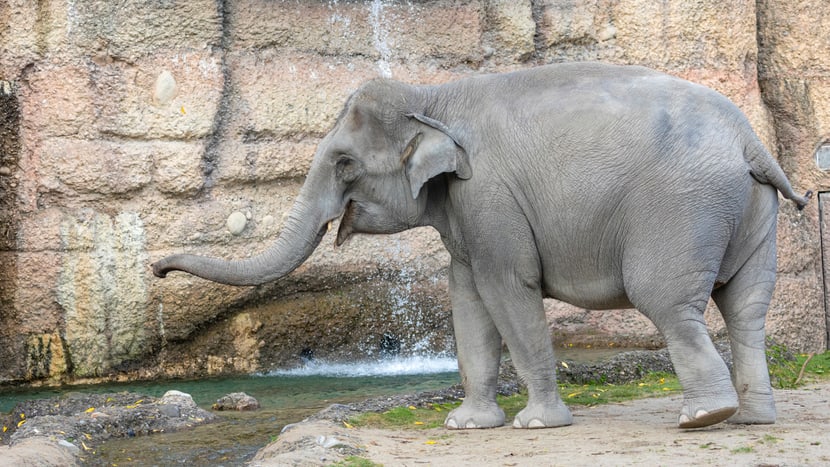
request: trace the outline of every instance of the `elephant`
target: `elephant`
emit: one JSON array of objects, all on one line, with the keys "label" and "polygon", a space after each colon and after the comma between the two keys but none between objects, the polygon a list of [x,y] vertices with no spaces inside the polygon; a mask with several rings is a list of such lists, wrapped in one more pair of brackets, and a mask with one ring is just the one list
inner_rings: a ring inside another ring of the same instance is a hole
[{"label": "elephant", "polygon": [[[335,242],[338,247],[354,234],[389,234],[424,225],[436,229],[450,255],[449,286],[458,362],[466,397],[444,420],[449,430],[504,426],[506,416],[496,401],[498,368],[505,344],[529,395],[527,405],[512,420],[515,428],[557,427],[572,424],[572,415],[557,391],[554,350],[542,300],[551,297],[586,309],[636,308],[653,322],[665,340],[684,393],[677,426],[694,429],[721,422],[774,424],[776,413],[765,355],[765,317],[775,284],[778,193],[801,209],[813,194],[797,195],[781,168],[761,142],[743,113],[726,97],[706,87],[643,67],[592,63],[560,63],[509,72],[473,75],[438,85],[414,85],[380,77],[363,83],[349,98],[330,132],[319,142],[307,176],[276,240],[262,252],[247,259],[229,261],[193,255],[170,255],[151,265],[158,278],[177,270],[225,284],[254,285],[277,280],[301,265],[320,243],[331,221],[341,219]],[[706,328],[703,311],[712,297],[727,327],[734,363],[732,373],[717,352]]]}]

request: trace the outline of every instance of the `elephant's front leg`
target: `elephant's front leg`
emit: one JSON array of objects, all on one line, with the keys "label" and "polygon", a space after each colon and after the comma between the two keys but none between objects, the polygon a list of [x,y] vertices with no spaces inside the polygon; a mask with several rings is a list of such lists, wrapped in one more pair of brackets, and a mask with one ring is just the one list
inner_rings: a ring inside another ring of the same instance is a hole
[{"label": "elephant's front leg", "polygon": [[455,332],[459,366],[465,391],[465,398],[461,406],[450,413],[446,419],[445,426],[450,429],[483,428],[495,427],[504,425],[505,415],[496,402],[498,369],[500,363],[502,339],[484,306],[473,282],[470,268],[453,259],[450,274],[450,287],[453,310],[452,314]]},{"label": "elephant's front leg", "polygon": [[555,360],[552,342],[543,307],[538,260],[529,252],[511,248],[506,245],[494,254],[499,258],[493,263],[474,265],[475,280],[477,288],[496,327],[506,342],[519,376],[526,383],[528,390],[528,405],[514,417],[513,427],[518,428],[540,428],[566,426],[572,424],[571,413],[559,396],[555,373]]}]

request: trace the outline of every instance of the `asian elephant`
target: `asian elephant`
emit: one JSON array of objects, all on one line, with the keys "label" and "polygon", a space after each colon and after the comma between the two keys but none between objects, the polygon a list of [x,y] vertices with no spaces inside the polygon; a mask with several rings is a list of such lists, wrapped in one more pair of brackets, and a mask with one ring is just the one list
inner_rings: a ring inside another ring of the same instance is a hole
[{"label": "asian elephant", "polygon": [[[466,398],[445,420],[446,428],[457,429],[502,426],[506,417],[496,402],[496,383],[503,340],[528,390],[528,404],[512,421],[517,429],[570,425],[573,418],[557,392],[554,352],[542,302],[548,296],[588,309],[635,307],[652,321],[665,338],[685,396],[678,419],[680,428],[701,427],[727,420],[739,423],[774,423],[776,415],[765,357],[765,316],[775,283],[778,192],[801,208],[812,194],[798,195],[737,107],[714,90],[641,67],[577,63],[550,65],[503,74],[479,75],[436,86],[414,86],[383,78],[365,83],[349,98],[333,129],[320,142],[305,182],[275,243],[253,258],[231,261],[188,255],[172,255],[152,264],[158,278],[176,269],[224,284],[251,285],[277,280],[303,263],[323,238],[330,221],[340,218],[337,245],[356,233],[394,233],[418,226],[433,226],[451,255],[450,286],[457,351]],[[711,342],[702,314],[711,295],[726,322],[734,360],[732,376]]]}]

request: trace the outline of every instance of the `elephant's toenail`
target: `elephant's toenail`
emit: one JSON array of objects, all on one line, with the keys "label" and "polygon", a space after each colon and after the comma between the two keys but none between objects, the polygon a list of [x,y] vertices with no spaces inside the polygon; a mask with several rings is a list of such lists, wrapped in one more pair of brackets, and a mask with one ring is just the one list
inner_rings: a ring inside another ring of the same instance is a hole
[{"label": "elephant's toenail", "polygon": [[689,416],[685,414],[681,414],[679,418],[679,424],[682,425],[687,423],[691,421],[690,417]]},{"label": "elephant's toenail", "polygon": [[518,418],[515,418],[513,423],[513,427],[516,428],[522,428],[522,425]]},{"label": "elephant's toenail", "polygon": [[696,419],[707,416],[709,413],[709,412],[703,409],[699,409],[695,414],[695,417]]},{"label": "elephant's toenail", "polygon": [[452,429],[457,429],[458,427],[458,425],[455,419],[448,419],[445,424],[447,428]]},{"label": "elephant's toenail", "polygon": [[466,428],[470,429],[474,429],[478,428],[478,426],[475,422],[471,421],[468,421],[466,424]]},{"label": "elephant's toenail", "polygon": [[529,422],[528,427],[529,428],[543,428],[546,426],[541,420],[537,419],[534,419]]}]

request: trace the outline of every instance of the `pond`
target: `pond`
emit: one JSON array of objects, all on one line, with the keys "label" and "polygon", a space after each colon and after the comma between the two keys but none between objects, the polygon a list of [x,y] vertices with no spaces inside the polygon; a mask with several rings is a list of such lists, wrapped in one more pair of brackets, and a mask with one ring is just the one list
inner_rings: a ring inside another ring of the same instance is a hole
[{"label": "pond", "polygon": [[[212,404],[223,395],[233,392],[247,392],[261,403],[261,410],[250,412],[214,412],[220,417],[217,422],[197,427],[193,430],[132,438],[114,439],[103,444],[87,464],[97,466],[164,466],[184,464],[220,466],[242,466],[259,450],[275,438],[283,426],[297,422],[334,403],[350,403],[374,397],[443,389],[460,382],[455,356],[416,356],[390,358],[369,362],[335,364],[313,361],[300,368],[276,371],[262,375],[192,380],[166,380],[28,389],[19,391],[3,390],[0,394],[0,412],[7,413],[20,401],[53,397],[68,393],[103,393],[129,391],[159,398],[172,388],[189,394],[200,407],[210,410]],[[556,353],[559,359],[582,362],[603,360],[624,350],[616,348],[559,348]]]},{"label": "pond", "polygon": [[70,392],[87,393],[103,393],[129,391],[157,397],[172,389],[190,394],[199,406],[208,410],[217,399],[230,392],[247,392],[261,403],[261,410],[249,412],[215,412],[219,417],[219,421],[182,432],[111,440],[101,445],[98,455],[88,465],[119,465],[164,466],[182,464],[222,466],[241,466],[276,436],[284,425],[300,421],[333,403],[349,403],[373,397],[441,389],[460,382],[455,357],[409,357],[363,363],[341,364],[310,363],[298,369],[274,372],[264,375],[194,380],[169,380],[31,389],[24,391],[3,391],[0,395],[0,412],[8,413],[18,401],[52,397]]}]

